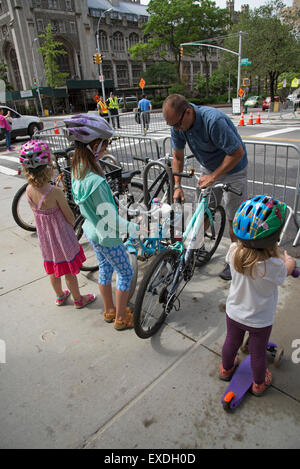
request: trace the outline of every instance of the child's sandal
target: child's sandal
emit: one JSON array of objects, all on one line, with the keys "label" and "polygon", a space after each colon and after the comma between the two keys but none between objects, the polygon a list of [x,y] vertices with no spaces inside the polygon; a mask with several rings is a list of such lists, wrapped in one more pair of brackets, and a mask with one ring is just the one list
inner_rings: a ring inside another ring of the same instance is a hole
[{"label": "child's sandal", "polygon": [[133,315],[129,307],[127,307],[126,310],[126,316],[124,321],[115,320],[114,323],[114,328],[119,331],[133,328]]},{"label": "child's sandal", "polygon": [[[103,313],[104,319],[106,322],[110,323],[114,321],[116,317],[116,310],[112,310],[111,312],[105,312]],[[130,313],[132,314],[131,311],[129,307],[126,307],[126,312],[127,314]]]},{"label": "child's sandal", "polygon": [[[96,298],[97,297],[91,294],[86,294],[88,295],[81,296],[81,297],[80,301],[74,301],[74,306],[76,309],[80,309],[95,301]],[[83,297],[85,296],[86,298]]]},{"label": "child's sandal", "polygon": [[56,305],[59,306],[63,306],[66,302],[66,301],[70,294],[70,291],[68,290],[64,290],[64,295],[61,297],[57,297],[56,300]]}]

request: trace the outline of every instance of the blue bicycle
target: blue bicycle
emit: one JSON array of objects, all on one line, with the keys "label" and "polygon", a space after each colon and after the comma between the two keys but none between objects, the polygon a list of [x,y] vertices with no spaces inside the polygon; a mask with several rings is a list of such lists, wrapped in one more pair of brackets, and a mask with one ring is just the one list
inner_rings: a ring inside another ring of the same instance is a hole
[{"label": "blue bicycle", "polygon": [[[193,276],[196,265],[203,265],[209,261],[215,252],[223,236],[226,218],[224,208],[220,205],[212,207],[210,199],[212,188],[199,190],[198,205],[187,227],[182,236],[182,240],[174,243],[166,249],[160,251],[152,261],[141,282],[136,297],[134,311],[134,328],[137,335],[141,338],[149,338],[157,332],[172,309],[178,310],[180,306],[179,296],[186,285]],[[224,191],[229,191],[241,195],[228,184],[218,184],[213,187],[220,188]]]}]

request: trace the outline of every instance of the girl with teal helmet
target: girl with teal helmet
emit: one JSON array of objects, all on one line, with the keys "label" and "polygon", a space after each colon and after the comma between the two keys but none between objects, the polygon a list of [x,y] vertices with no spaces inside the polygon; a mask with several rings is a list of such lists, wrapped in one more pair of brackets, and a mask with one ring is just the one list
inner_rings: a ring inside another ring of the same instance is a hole
[{"label": "girl with teal helmet", "polygon": [[244,338],[245,332],[249,331],[249,346],[253,378],[252,391],[256,396],[261,396],[272,381],[272,375],[266,366],[266,348],[271,332],[278,300],[278,286],[283,284],[287,275],[291,274],[295,267],[295,261],[285,251],[283,256],[279,254],[277,242],[285,222],[287,208],[286,204],[266,195],[259,195],[243,202],[236,213],[233,222],[233,232],[238,239],[238,243],[232,243],[225,260],[229,263],[232,275],[232,280],[226,304],[226,312],[227,334],[222,350],[222,360],[219,371],[220,378],[229,381],[238,363],[237,354]]},{"label": "girl with teal helmet", "polygon": [[266,195],[260,195],[247,200],[242,203],[236,213],[233,222],[233,229],[234,233],[244,246],[251,248],[260,249],[271,247],[279,240],[280,234],[285,222],[287,206],[286,204]]}]

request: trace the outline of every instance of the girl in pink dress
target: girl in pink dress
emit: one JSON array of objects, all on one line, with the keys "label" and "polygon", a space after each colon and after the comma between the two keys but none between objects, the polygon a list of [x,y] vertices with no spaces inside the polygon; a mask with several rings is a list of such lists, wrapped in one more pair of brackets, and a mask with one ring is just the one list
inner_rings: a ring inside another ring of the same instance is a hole
[{"label": "girl in pink dress", "polygon": [[[28,182],[26,194],[30,205],[34,213],[39,242],[44,262],[45,271],[49,276],[51,284],[56,294],[56,306],[63,306],[71,291],[75,308],[81,308],[94,301],[96,296],[90,294],[80,295],[77,276],[83,263],[86,259],[83,250],[76,237],[73,227],[75,220],[73,213],[69,206],[62,190],[50,184],[53,168],[51,163],[50,150],[47,144],[39,141],[30,141],[23,145],[20,151],[20,161]],[[62,290],[61,276],[65,276],[68,290]]]}]

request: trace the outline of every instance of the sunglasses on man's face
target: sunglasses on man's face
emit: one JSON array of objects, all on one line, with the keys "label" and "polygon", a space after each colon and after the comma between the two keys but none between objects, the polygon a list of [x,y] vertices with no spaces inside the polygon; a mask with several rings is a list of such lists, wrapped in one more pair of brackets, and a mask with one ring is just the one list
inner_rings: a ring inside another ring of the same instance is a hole
[{"label": "sunglasses on man's face", "polygon": [[188,108],[189,107],[186,107],[183,112],[180,119],[177,123],[173,124],[173,127],[176,128],[180,128],[182,124],[182,122],[184,118],[185,113]]}]

